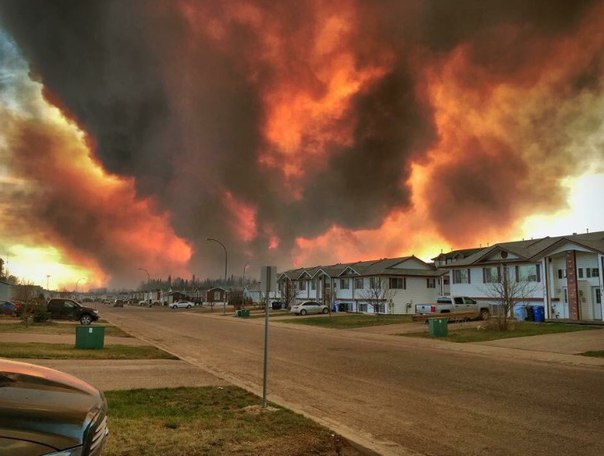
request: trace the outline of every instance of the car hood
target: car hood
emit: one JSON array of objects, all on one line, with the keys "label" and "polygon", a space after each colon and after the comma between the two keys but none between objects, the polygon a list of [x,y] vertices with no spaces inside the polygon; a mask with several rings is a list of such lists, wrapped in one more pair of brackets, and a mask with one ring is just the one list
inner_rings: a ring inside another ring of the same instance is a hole
[{"label": "car hood", "polygon": [[83,444],[81,437],[101,410],[108,408],[103,394],[85,382],[68,374],[44,367],[0,359],[0,437],[31,441],[57,449],[64,449]]}]

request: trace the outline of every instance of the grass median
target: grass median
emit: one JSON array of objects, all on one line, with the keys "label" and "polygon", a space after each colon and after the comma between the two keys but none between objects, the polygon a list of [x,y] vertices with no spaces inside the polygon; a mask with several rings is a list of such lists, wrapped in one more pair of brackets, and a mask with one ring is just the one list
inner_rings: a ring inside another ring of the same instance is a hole
[{"label": "grass median", "polygon": [[[0,324],[0,333],[27,333],[36,334],[59,335],[66,335],[75,334],[75,327],[83,326],[76,322],[63,322],[59,323],[55,322],[31,323],[26,326],[25,324],[17,320]],[[131,335],[114,326],[96,323],[90,326],[103,326],[105,329],[104,333],[106,336],[127,337],[132,337]]]},{"label": "grass median", "polygon": [[377,326],[408,323],[412,323],[413,321],[410,315],[377,315],[355,314],[347,314],[345,315],[325,315],[314,317],[300,317],[280,320],[279,323],[290,323],[338,329],[351,329],[363,327]]},{"label": "grass median", "polygon": [[260,405],[260,398],[239,388],[230,387],[215,387],[135,390],[106,392],[109,406],[109,428],[111,433],[103,452],[104,456],[119,456],[142,455],[148,456],[179,455],[185,456],[247,454],[276,455],[361,455],[350,444],[327,429],[298,414],[272,404],[264,410]]},{"label": "grass median", "polygon": [[[447,337],[438,337],[438,339],[453,342],[465,343],[470,342],[482,342],[502,339],[541,335],[589,330],[596,330],[600,328],[582,325],[578,325],[563,323],[537,323],[518,321],[511,322],[510,329],[506,331],[501,331],[489,328],[484,328],[482,325],[474,326],[470,328],[449,329]],[[403,334],[399,336],[433,338],[427,331],[422,332]]]},{"label": "grass median", "polygon": [[76,349],[73,344],[43,343],[9,343],[11,344],[0,344],[0,357],[9,358],[38,359],[87,359],[91,360],[110,359],[120,360],[133,359],[178,359],[178,358],[153,346],[137,346],[115,345],[107,345],[101,349]]}]

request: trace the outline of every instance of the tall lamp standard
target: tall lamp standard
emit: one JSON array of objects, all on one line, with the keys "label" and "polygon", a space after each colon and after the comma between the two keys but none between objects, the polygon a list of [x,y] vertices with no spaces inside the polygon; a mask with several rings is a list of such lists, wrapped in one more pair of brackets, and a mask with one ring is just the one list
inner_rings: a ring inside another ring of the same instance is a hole
[{"label": "tall lamp standard", "polygon": [[80,281],[85,280],[87,279],[84,277],[82,278],[81,278],[76,281],[75,288],[75,292],[78,293],[78,285]]},{"label": "tall lamp standard", "polygon": [[221,245],[224,251],[225,258],[224,271],[224,278],[225,294],[223,306],[223,315],[227,314],[226,313],[226,291],[227,277],[227,273],[228,257],[227,250],[224,244],[220,241],[216,239],[212,238],[208,238],[205,240],[215,242]]},{"label": "tall lamp standard", "polygon": [[245,276],[246,268],[250,266],[248,263],[246,263],[243,268],[242,283],[242,308],[244,308],[245,298],[245,288],[246,290],[245,283]]}]

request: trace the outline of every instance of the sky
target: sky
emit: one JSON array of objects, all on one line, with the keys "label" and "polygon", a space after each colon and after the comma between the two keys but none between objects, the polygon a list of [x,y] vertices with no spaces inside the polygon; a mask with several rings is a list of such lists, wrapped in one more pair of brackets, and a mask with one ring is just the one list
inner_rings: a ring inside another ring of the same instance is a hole
[{"label": "sky", "polygon": [[427,260],[451,249],[485,246],[496,242],[604,230],[604,5],[600,1],[440,0],[323,1],[111,0],[0,0],[0,255],[12,275],[49,288],[136,287],[149,277],[222,277],[225,257],[217,238],[228,250],[228,275],[258,277],[261,265],[276,265],[279,269],[411,255]]}]

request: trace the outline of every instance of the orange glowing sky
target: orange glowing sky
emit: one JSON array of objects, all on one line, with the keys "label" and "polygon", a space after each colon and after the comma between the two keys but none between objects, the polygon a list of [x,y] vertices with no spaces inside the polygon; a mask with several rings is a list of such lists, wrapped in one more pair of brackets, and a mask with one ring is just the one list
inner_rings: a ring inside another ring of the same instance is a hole
[{"label": "orange glowing sky", "polygon": [[[84,3],[63,16],[33,14],[28,6],[0,7],[0,253],[12,275],[52,288],[135,286],[143,280],[139,267],[156,277],[220,276],[222,253],[204,241],[211,236],[228,245],[233,275],[250,263],[250,278],[264,264],[276,264],[279,269],[407,255],[428,259],[450,249],[482,246],[507,240],[604,230],[604,213],[600,199],[604,189],[604,6],[597,2],[547,2],[547,15],[537,6],[486,1],[466,11],[441,1],[403,1],[389,6],[350,0],[328,3],[317,0],[270,5],[252,0],[229,2],[180,0],[173,6],[151,0],[146,3],[93,8]],[[31,21],[43,16],[46,25],[31,33]]]}]

